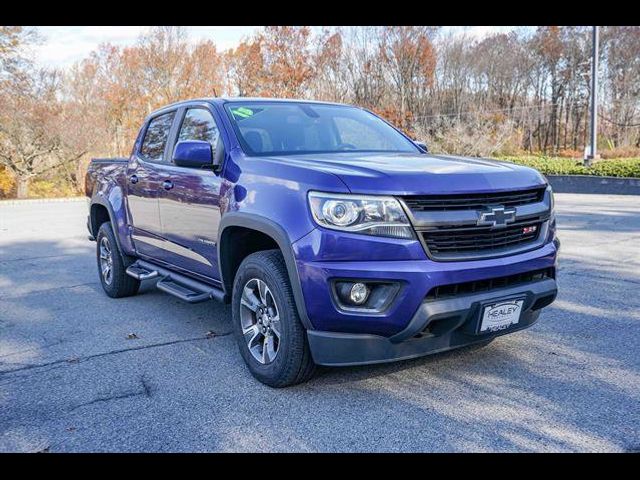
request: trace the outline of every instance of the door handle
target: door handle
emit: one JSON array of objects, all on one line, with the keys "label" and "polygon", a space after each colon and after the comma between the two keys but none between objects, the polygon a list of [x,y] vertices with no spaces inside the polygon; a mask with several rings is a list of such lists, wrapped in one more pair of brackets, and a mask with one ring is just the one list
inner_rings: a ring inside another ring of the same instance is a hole
[{"label": "door handle", "polygon": [[169,190],[173,188],[173,183],[169,180],[165,180],[162,185],[165,190]]},{"label": "door handle", "polygon": [[135,174],[130,177],[130,182],[134,184],[138,183],[138,179],[137,174],[136,176]]}]

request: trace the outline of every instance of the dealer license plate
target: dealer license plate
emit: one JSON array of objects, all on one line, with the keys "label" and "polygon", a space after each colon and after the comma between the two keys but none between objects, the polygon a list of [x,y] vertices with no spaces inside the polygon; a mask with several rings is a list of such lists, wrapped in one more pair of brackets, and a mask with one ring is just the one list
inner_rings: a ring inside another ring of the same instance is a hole
[{"label": "dealer license plate", "polygon": [[514,299],[495,303],[484,306],[481,322],[480,332],[499,331],[507,328],[519,322],[520,317],[524,300],[518,300]]}]

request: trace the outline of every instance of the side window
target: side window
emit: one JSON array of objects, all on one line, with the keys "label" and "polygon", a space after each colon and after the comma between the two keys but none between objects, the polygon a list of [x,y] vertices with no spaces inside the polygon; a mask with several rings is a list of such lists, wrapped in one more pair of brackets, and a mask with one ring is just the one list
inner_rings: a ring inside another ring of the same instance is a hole
[{"label": "side window", "polygon": [[155,162],[162,162],[165,148],[175,114],[175,112],[171,112],[159,116],[152,119],[146,131],[140,150],[141,155],[147,160]]},{"label": "side window", "polygon": [[185,115],[178,137],[178,141],[193,140],[205,141],[210,143],[214,152],[215,150],[219,135],[219,131],[210,112],[201,108],[196,108],[192,109],[188,109]]}]

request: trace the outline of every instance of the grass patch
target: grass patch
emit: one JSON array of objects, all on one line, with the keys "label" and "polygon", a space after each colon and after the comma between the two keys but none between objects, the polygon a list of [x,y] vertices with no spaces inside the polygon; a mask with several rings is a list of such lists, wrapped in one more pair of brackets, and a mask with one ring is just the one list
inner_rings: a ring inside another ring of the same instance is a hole
[{"label": "grass patch", "polygon": [[549,157],[527,156],[507,156],[496,158],[499,160],[509,161],[518,164],[535,168],[544,174],[555,175],[585,175],[640,178],[640,158],[625,158],[601,160],[595,161],[591,167],[585,167],[581,161],[569,158]]}]

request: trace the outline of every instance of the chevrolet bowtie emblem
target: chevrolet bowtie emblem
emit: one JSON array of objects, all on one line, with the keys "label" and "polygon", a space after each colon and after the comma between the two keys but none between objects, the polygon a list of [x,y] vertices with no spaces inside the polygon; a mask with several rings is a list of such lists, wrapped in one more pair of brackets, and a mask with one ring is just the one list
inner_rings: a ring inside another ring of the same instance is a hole
[{"label": "chevrolet bowtie emblem", "polygon": [[506,209],[502,206],[496,206],[494,207],[490,207],[485,211],[478,212],[477,226],[488,226],[495,228],[505,227],[506,225],[515,221],[516,210],[513,208]]}]

